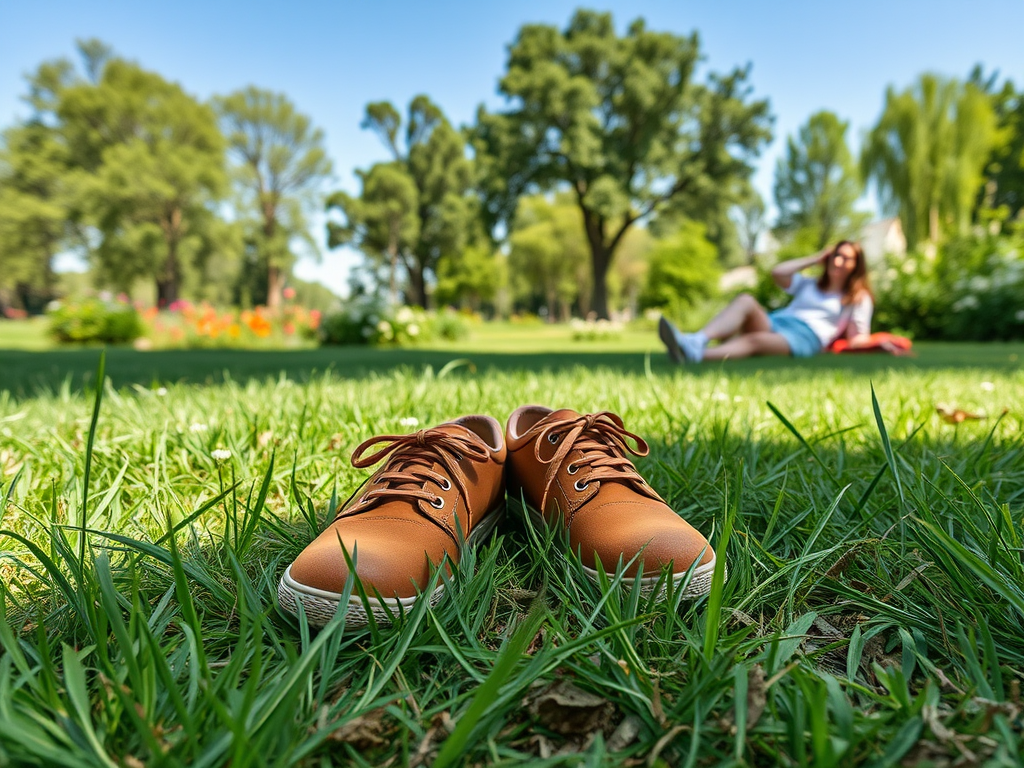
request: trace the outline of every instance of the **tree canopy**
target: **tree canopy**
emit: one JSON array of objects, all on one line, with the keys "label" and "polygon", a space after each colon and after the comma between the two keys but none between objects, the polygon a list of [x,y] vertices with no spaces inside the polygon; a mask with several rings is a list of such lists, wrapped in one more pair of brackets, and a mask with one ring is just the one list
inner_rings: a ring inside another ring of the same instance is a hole
[{"label": "tree canopy", "polygon": [[900,92],[891,87],[886,92],[884,110],[878,123],[867,137],[861,160],[863,176],[876,184],[883,209],[891,215],[900,215],[909,247],[927,239],[938,243],[943,229],[949,232],[964,232],[969,224],[991,152],[1000,140],[992,102],[979,86],[925,73],[912,87]]},{"label": "tree canopy", "polygon": [[589,248],[593,286],[593,306],[600,316],[608,317],[606,276],[620,242],[632,225],[669,209],[721,210],[753,172],[750,163],[770,136],[767,101],[751,101],[746,68],[723,75],[709,74],[703,84],[695,80],[700,57],[699,39],[650,30],[641,18],[633,22],[622,37],[617,34],[610,14],[579,9],[562,32],[550,25],[524,25],[510,48],[506,73],[498,85],[510,106],[497,114],[479,108],[474,140],[483,170],[481,186],[487,221],[495,227],[510,222],[516,198],[529,191],[565,187],[571,191],[582,215]]},{"label": "tree canopy", "polygon": [[777,163],[774,190],[774,197],[779,210],[777,229],[787,234],[800,229],[814,230],[818,249],[840,238],[855,237],[865,217],[854,211],[854,204],[862,190],[855,163],[846,141],[849,124],[831,112],[821,111],[812,115],[806,124],[800,127],[796,135],[787,138],[785,154]]},{"label": "tree canopy", "polygon": [[[351,241],[372,260],[380,259],[383,253],[388,254],[393,293],[395,284],[394,266],[401,261],[409,281],[408,292],[411,302],[424,307],[429,305],[428,282],[436,278],[442,259],[459,254],[476,239],[478,208],[470,193],[473,176],[472,164],[467,156],[465,138],[451,126],[441,109],[421,94],[411,101],[404,124],[401,114],[389,101],[367,104],[363,126],[377,134],[394,157],[391,163],[377,165],[360,175],[363,185],[361,198],[354,198],[344,193],[333,194],[328,204],[342,213],[346,223],[329,226],[329,236],[333,245]],[[389,202],[388,194],[396,194],[397,198]]]},{"label": "tree canopy", "polygon": [[284,286],[295,259],[291,244],[294,239],[304,239],[315,252],[316,246],[309,234],[307,213],[320,208],[320,186],[331,175],[332,165],[325,151],[323,131],[313,126],[307,115],[301,114],[284,94],[251,86],[215,100],[235,164],[233,170],[243,207],[243,215],[248,217],[247,240],[267,278],[266,303],[271,309],[280,306]]}]

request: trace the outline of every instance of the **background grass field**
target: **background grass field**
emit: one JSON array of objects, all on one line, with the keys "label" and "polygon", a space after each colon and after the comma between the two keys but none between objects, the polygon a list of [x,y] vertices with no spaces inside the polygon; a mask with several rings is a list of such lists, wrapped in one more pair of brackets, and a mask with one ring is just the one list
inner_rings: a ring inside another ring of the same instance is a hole
[{"label": "background grass field", "polygon": [[[455,350],[374,351],[345,349],[287,353],[144,353],[110,350],[99,412],[94,388],[98,350],[0,353],[0,472],[5,496],[0,637],[0,763],[74,766],[391,764],[686,765],[1020,764],[1022,748],[1021,685],[1024,656],[1024,466],[1022,345],[921,345],[917,359],[821,357],[805,363],[752,361],[693,369],[670,368],[648,337],[615,349],[563,343],[522,348],[513,336]],[[408,431],[399,421],[414,417],[423,427],[473,411],[504,418],[523,402],[618,412],[653,448],[638,464],[655,489],[727,554],[729,581],[695,604],[653,604],[615,580],[597,588],[547,539],[513,517],[498,537],[463,563],[436,609],[421,606],[388,631],[346,632],[340,622],[318,634],[276,611],[275,592],[280,572],[322,525],[334,498],[346,498],[366,475],[348,466],[350,450],[372,434]],[[988,415],[984,420],[948,425],[934,413],[937,402]]]}]

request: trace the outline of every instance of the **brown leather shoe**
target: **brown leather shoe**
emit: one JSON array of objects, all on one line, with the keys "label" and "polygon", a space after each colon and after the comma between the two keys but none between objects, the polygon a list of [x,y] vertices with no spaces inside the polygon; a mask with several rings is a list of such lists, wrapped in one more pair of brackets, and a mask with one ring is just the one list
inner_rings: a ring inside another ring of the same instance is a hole
[{"label": "brown leather shoe", "polygon": [[[636,576],[642,566],[642,585],[651,587],[658,582],[662,567],[671,565],[674,580],[681,581],[694,562],[698,561],[683,596],[692,598],[709,593],[716,557],[704,536],[675,513],[643,479],[625,453],[643,456],[650,450],[644,440],[626,430],[620,417],[608,412],[582,415],[570,410],[555,411],[536,405],[520,407],[510,416],[506,431],[508,454],[508,494],[515,501],[521,497],[536,522],[561,527],[567,532],[570,549],[579,553],[585,571],[596,580],[598,557],[605,571],[614,572],[620,559],[628,565],[625,576]],[[635,440],[636,449],[629,446],[628,439]]]},{"label": "brown leather shoe", "polygon": [[[349,573],[342,544],[351,557],[377,623],[390,624],[391,616],[410,609],[429,585],[432,570],[447,557],[456,564],[460,558],[460,540],[471,546],[486,540],[504,511],[504,467],[506,452],[500,425],[490,416],[469,416],[409,435],[385,435],[368,439],[356,449],[351,459],[355,467],[369,467],[387,457],[387,461],[337,513],[333,523],[292,562],[280,581],[278,595],[281,608],[295,615],[300,600],[310,625],[323,626],[336,614]],[[365,626],[368,620],[362,599],[354,591],[348,605],[347,626]],[[444,591],[441,584],[426,598],[435,603]],[[365,452],[383,442],[384,446],[368,457]]]}]

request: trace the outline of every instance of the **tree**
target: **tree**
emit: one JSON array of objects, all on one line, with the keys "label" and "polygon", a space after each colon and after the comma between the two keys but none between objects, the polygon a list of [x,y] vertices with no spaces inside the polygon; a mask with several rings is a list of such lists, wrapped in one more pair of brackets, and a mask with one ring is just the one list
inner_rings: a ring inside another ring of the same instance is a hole
[{"label": "tree", "polygon": [[538,295],[546,308],[548,320],[553,323],[557,318],[568,319],[572,302],[579,296],[581,272],[585,275],[587,245],[578,208],[566,195],[556,197],[553,203],[540,194],[521,198],[515,221],[515,227],[510,236],[509,266],[514,294],[521,300],[530,300]]},{"label": "tree", "polygon": [[645,285],[649,269],[650,255],[655,241],[649,230],[643,227],[633,227],[624,237],[608,275],[608,285],[610,306],[625,310],[629,317],[636,317],[639,310],[639,297]]},{"label": "tree", "polygon": [[309,118],[298,112],[285,95],[251,86],[215,100],[227,137],[230,150],[236,161],[235,179],[245,207],[254,218],[248,239],[267,275],[267,307],[277,309],[282,304],[282,292],[295,260],[291,245],[294,239],[304,239],[311,248],[317,247],[309,236],[306,215],[309,211],[319,209],[319,186],[330,176],[332,167],[324,146],[323,131],[313,127]]},{"label": "tree", "polygon": [[438,280],[434,296],[439,304],[459,304],[474,311],[479,311],[482,304],[495,302],[499,292],[508,281],[507,271],[503,260],[483,243],[465,247],[462,252],[450,256],[441,261],[438,271]]},{"label": "tree", "polygon": [[800,127],[796,136],[787,139],[785,156],[777,161],[774,195],[779,211],[778,230],[790,234],[799,229],[814,229],[818,234],[817,250],[838,239],[856,236],[865,216],[854,211],[854,203],[861,193],[861,186],[854,161],[846,141],[849,123],[841,120],[832,112],[822,111],[812,115],[806,124]]},{"label": "tree", "polygon": [[981,206],[1009,219],[1016,219],[1024,208],[1024,91],[1017,91],[1012,81],[1007,79],[1000,89],[996,88],[996,74],[985,80],[979,65],[971,74],[969,81],[989,94],[995,112],[1001,140],[994,144],[986,169],[986,182],[979,196]]},{"label": "tree", "polygon": [[737,233],[742,247],[746,256],[747,265],[754,265],[757,253],[758,241],[767,228],[766,217],[766,209],[764,201],[756,191],[752,190],[733,209],[734,220],[737,226]]},{"label": "tree", "polygon": [[942,227],[948,231],[962,233],[968,229],[988,158],[999,137],[992,103],[979,87],[925,73],[912,88],[898,93],[891,87],[887,89],[884,109],[878,123],[868,136],[861,159],[862,175],[875,183],[883,209],[891,215],[900,215],[909,248],[928,238],[933,245],[939,241]]},{"label": "tree", "polygon": [[5,130],[0,155],[0,265],[0,292],[16,291],[21,305],[31,308],[33,294],[49,299],[55,285],[52,260],[69,238],[66,190],[63,180],[67,170],[66,150],[52,128],[37,121]]},{"label": "tree", "polygon": [[400,139],[403,123],[400,113],[390,102],[377,102],[367,105],[363,127],[374,131],[393,155],[395,174],[401,169],[412,182],[415,192],[415,215],[418,223],[415,240],[407,249],[398,251],[409,278],[409,294],[413,303],[426,307],[428,303],[428,280],[438,274],[439,265],[444,258],[460,253],[477,238],[473,230],[477,217],[476,206],[468,194],[473,178],[472,164],[466,155],[465,140],[450,124],[440,109],[424,95],[418,95],[409,104],[404,136]]},{"label": "tree", "polygon": [[146,277],[155,280],[158,300],[166,304],[177,299],[187,270],[200,266],[212,251],[217,220],[213,208],[225,190],[224,143],[212,110],[157,74],[111,55],[109,49],[93,40],[81,44],[91,80],[81,79],[54,89],[53,108],[74,175],[69,181],[76,199],[70,215],[93,228],[100,238],[92,252],[102,278],[127,290],[135,279]]},{"label": "tree", "polygon": [[641,307],[666,309],[676,314],[702,300],[711,298],[717,293],[720,274],[714,245],[707,239],[705,227],[696,221],[685,222],[676,234],[656,242],[650,254],[646,285],[640,296]]},{"label": "tree", "polygon": [[327,199],[327,209],[339,211],[345,219],[342,223],[328,222],[328,246],[332,248],[351,243],[376,263],[387,267],[389,275],[389,300],[392,305],[398,304],[397,268],[400,261],[409,273],[414,269],[411,253],[418,240],[420,228],[418,215],[418,193],[414,182],[402,164],[397,162],[375,164],[367,172],[357,171],[362,183],[362,196],[355,198],[339,190]]},{"label": "tree", "polygon": [[611,15],[580,9],[563,32],[546,25],[524,25],[510,49],[506,73],[498,87],[511,104],[506,111],[492,114],[480,107],[473,139],[485,177],[481,185],[486,221],[496,229],[508,225],[514,200],[526,192],[564,187],[570,189],[583,218],[593,284],[593,305],[599,316],[608,317],[607,274],[623,236],[636,224],[667,210],[723,210],[724,201],[734,196],[751,172],[750,160],[770,137],[767,101],[748,102],[747,70],[737,70],[725,76],[710,74],[706,83],[696,83],[694,72],[701,58],[698,36],[683,37],[649,30],[640,18],[631,24],[623,37],[616,34]]}]

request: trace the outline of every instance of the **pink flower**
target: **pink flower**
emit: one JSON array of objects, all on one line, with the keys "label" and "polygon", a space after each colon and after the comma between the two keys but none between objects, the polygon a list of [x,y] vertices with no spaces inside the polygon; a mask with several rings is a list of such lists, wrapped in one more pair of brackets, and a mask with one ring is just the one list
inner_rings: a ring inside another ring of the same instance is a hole
[{"label": "pink flower", "polygon": [[287,287],[283,289],[283,297],[288,300],[294,299],[296,295],[296,290],[292,287]]}]

